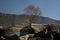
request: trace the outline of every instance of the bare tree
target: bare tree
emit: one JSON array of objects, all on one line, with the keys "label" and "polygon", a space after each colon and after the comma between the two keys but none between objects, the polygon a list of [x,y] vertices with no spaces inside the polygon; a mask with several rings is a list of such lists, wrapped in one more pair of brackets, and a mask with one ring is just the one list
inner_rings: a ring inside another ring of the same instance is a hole
[{"label": "bare tree", "polygon": [[39,7],[35,7],[34,5],[30,5],[28,6],[24,9],[25,13],[25,14],[30,15],[40,15],[41,13],[41,11]]},{"label": "bare tree", "polygon": [[33,5],[30,5],[28,6],[24,9],[25,13],[25,15],[29,15],[27,16],[29,21],[29,25],[31,28],[31,22],[32,24],[34,20],[35,22],[41,14],[41,12],[40,8]]}]

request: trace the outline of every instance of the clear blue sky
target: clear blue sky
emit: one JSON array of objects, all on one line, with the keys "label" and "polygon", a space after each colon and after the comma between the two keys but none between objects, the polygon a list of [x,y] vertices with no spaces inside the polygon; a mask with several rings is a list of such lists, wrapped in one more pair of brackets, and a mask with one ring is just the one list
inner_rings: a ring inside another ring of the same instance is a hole
[{"label": "clear blue sky", "polygon": [[4,13],[17,14],[22,14],[24,10],[24,8],[31,4],[32,4],[41,8],[42,14],[43,16],[52,18],[58,20],[60,20],[60,0],[0,0],[0,12]]}]

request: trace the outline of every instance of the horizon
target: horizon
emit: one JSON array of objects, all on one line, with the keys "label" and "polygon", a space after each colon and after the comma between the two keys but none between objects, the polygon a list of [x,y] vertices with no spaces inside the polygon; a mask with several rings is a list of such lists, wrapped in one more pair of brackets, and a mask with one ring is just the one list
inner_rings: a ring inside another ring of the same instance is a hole
[{"label": "horizon", "polygon": [[[48,18],[55,20],[58,20],[56,19],[55,19],[48,17],[40,15],[43,17]],[[10,14],[12,15],[23,15],[25,14]],[[2,13],[3,14],[9,14],[11,13]],[[59,19],[58,21],[60,21]],[[1,14],[1,13],[0,13],[0,14]]]}]

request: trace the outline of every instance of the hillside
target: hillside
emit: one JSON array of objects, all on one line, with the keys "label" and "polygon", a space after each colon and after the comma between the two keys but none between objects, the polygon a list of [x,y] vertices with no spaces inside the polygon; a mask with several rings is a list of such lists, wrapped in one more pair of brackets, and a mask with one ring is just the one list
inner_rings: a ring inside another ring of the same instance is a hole
[{"label": "hillside", "polygon": [[5,28],[11,25],[14,25],[15,15],[13,14],[8,14],[0,13],[0,25],[4,26],[4,28]]},{"label": "hillside", "polygon": [[[21,15],[9,14],[0,13],[0,25],[5,25],[6,26],[13,25],[14,26],[16,24],[20,24],[18,23],[24,22],[25,16],[26,15]],[[60,21],[59,20],[55,20],[47,17],[39,16],[38,18],[39,20],[38,21],[34,21],[33,23],[46,24],[50,24],[54,22],[55,23],[56,23],[60,24]]]}]

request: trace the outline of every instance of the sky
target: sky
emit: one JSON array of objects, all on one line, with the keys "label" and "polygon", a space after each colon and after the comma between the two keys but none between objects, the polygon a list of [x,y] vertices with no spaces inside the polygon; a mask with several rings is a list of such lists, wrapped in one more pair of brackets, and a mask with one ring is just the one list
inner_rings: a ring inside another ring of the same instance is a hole
[{"label": "sky", "polygon": [[17,15],[23,14],[24,10],[24,7],[25,9],[28,5],[32,5],[31,4],[40,8],[42,12],[42,16],[48,17],[58,20],[60,20],[60,0],[0,0],[0,11],[1,13],[14,14],[19,14]]}]

